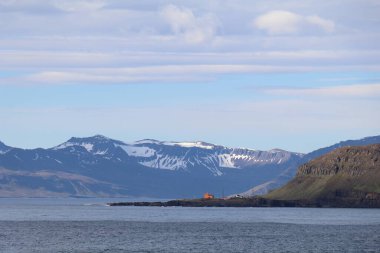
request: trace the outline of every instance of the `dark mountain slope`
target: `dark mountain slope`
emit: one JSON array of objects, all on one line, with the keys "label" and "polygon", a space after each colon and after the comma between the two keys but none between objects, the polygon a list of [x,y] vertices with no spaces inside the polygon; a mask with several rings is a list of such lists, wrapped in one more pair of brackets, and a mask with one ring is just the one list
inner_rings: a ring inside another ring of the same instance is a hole
[{"label": "dark mountain slope", "polygon": [[328,153],[336,149],[341,147],[352,146],[363,146],[373,144],[379,144],[380,142],[380,136],[370,136],[372,137],[368,137],[357,140],[349,140],[343,141],[333,145],[313,151],[305,155],[303,159],[306,162],[311,160]]}]

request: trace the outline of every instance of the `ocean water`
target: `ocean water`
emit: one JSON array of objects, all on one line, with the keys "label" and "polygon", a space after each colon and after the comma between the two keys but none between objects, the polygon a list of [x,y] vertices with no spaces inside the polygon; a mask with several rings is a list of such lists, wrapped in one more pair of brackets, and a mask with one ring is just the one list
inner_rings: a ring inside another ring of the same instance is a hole
[{"label": "ocean water", "polygon": [[0,252],[12,253],[25,252],[156,252],[380,252],[380,209],[329,209],[307,208],[194,208],[172,207],[110,207],[105,204],[111,202],[126,201],[126,199],[5,199],[0,199]]}]

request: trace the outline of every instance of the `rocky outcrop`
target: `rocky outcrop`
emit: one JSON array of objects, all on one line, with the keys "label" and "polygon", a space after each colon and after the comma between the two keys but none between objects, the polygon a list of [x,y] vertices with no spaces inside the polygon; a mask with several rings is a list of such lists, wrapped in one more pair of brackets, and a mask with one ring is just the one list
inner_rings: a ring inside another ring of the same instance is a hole
[{"label": "rocky outcrop", "polygon": [[270,193],[265,196],[267,198],[281,200],[305,200],[313,202],[323,206],[362,207],[372,207],[376,206],[380,207],[380,144],[355,147],[346,147],[340,148],[307,163],[299,167],[296,177],[283,187]]},{"label": "rocky outcrop", "polygon": [[380,169],[380,144],[374,144],[374,145],[354,147],[344,147],[331,152],[329,154],[313,160],[301,166],[298,170],[297,175],[298,177],[312,175],[316,176],[337,175],[344,175],[354,177],[362,176],[362,175],[373,172]]}]

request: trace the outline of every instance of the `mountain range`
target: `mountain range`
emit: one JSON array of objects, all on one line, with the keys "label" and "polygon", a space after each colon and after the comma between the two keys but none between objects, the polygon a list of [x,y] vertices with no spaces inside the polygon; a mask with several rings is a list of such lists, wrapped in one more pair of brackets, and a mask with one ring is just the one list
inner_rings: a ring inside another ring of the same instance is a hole
[{"label": "mountain range", "polygon": [[129,143],[111,139],[100,135],[84,138],[72,138],[65,142],[52,148],[22,149],[8,146],[0,141],[0,196],[6,197],[15,196],[31,196],[36,197],[59,196],[144,196],[166,198],[179,198],[198,197],[205,192],[210,192],[220,196],[242,192],[252,195],[266,193],[270,190],[283,185],[295,176],[298,166],[316,157],[342,146],[355,146],[376,143],[380,143],[380,136],[369,137],[359,140],[351,140],[305,154],[276,149],[265,151],[243,148],[231,148],[204,142],[167,142],[147,139]]}]

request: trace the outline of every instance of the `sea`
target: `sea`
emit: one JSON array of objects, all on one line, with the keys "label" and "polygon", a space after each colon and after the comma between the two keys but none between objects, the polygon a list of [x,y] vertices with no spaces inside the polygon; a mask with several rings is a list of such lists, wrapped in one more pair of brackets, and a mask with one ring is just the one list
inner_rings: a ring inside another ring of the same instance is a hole
[{"label": "sea", "polygon": [[302,252],[380,252],[380,209],[264,208],[237,208],[203,207],[199,208],[179,207],[111,207],[106,203],[125,201],[141,201],[150,199],[128,199],[66,198],[0,198],[0,253],[20,253],[89,252],[93,253],[108,252]]}]

